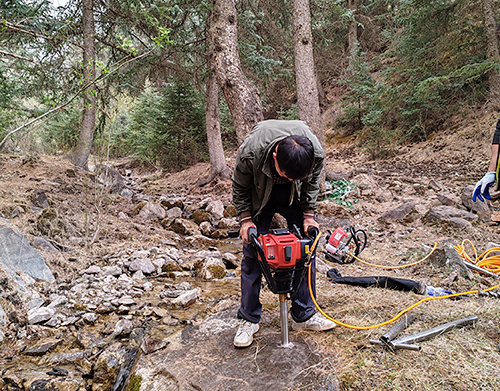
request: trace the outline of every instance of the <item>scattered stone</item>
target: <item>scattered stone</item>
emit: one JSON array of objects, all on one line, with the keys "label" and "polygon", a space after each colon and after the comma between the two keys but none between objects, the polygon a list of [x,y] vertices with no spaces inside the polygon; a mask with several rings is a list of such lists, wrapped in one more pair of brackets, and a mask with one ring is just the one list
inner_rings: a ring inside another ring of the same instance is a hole
[{"label": "scattered stone", "polygon": [[462,189],[461,198],[462,204],[469,210],[473,212],[485,212],[489,211],[489,208],[487,202],[484,202],[477,199],[475,203],[472,199],[472,195],[474,190],[474,186],[470,185]]},{"label": "scattered stone", "polygon": [[46,307],[42,307],[40,308],[35,308],[29,311],[28,311],[27,315],[29,324],[35,324],[43,322],[48,320],[52,318],[56,311],[52,308]]},{"label": "scattered stone", "polygon": [[452,194],[446,193],[438,193],[437,195],[438,199],[443,205],[450,206],[454,206],[458,205],[462,202],[460,198]]},{"label": "scattered stone", "polygon": [[149,202],[147,202],[143,207],[138,215],[139,218],[148,219],[150,220],[155,219],[160,219],[160,220],[165,218],[167,214],[165,210],[160,204]]},{"label": "scattered stone", "polygon": [[211,237],[215,229],[213,225],[207,221],[205,221],[200,224],[200,230],[203,236],[204,235],[210,237]]},{"label": "scattered stone", "polygon": [[395,220],[402,220],[406,218],[410,213],[414,211],[415,207],[415,202],[407,202],[393,209],[388,211],[378,218],[379,222],[388,223]]},{"label": "scattered stone", "polygon": [[211,201],[207,203],[206,211],[208,212],[212,215],[214,219],[219,220],[223,218],[224,216],[224,207],[223,202],[219,200],[214,200],[216,201]]},{"label": "scattered stone", "polygon": [[99,349],[104,347],[107,345],[107,341],[98,335],[88,331],[80,330],[77,334],[76,338],[78,343],[85,351],[80,353],[86,356],[85,353],[96,349],[97,348]]},{"label": "scattered stone", "polygon": [[169,209],[176,207],[180,209],[184,209],[184,202],[183,198],[179,197],[166,197],[162,196],[161,198],[160,196],[160,204]]},{"label": "scattered stone", "polygon": [[180,218],[176,218],[170,226],[169,228],[175,232],[182,235],[199,235],[200,231],[198,225],[194,222],[193,221]]},{"label": "scattered stone", "polygon": [[129,297],[123,297],[119,299],[118,298],[117,303],[120,305],[130,306],[135,304],[135,300]]},{"label": "scattered stone", "polygon": [[163,339],[149,338],[144,338],[141,345],[141,349],[144,353],[145,354],[149,354],[159,350],[162,349],[168,345],[167,341]]},{"label": "scattered stone", "polygon": [[139,270],[143,272],[145,274],[151,274],[155,272],[156,270],[155,266],[153,264],[150,260],[144,259],[140,259],[133,261],[129,266],[129,270],[133,272],[139,271]]},{"label": "scattered stone", "polygon": [[[127,188],[125,188],[121,190],[119,194],[123,197],[129,198],[130,199],[134,196],[134,192],[131,190]],[[125,217],[126,218],[127,218],[126,214]],[[122,218],[121,216],[118,217]]]},{"label": "scattered stone", "polygon": [[60,252],[59,250],[48,241],[46,239],[36,236],[33,240],[33,244],[32,242],[33,247],[38,248],[42,250],[53,252]]},{"label": "scattered stone", "polygon": [[168,219],[172,220],[172,221],[177,218],[181,218],[182,216],[182,212],[181,208],[177,207],[173,207],[173,208],[167,210],[166,217]]},{"label": "scattered stone", "polygon": [[122,270],[121,267],[117,266],[104,266],[102,269],[101,274],[104,276],[108,276],[108,275],[117,277],[121,275],[122,274]]},{"label": "scattered stone", "polygon": [[69,372],[66,370],[61,368],[55,367],[52,370],[52,371],[47,372],[47,375],[52,376],[68,376]]},{"label": "scattered stone", "polygon": [[70,316],[62,322],[61,326],[65,326],[74,325],[77,321],[81,319],[80,317],[74,316]]},{"label": "scattered stone", "polygon": [[224,262],[226,269],[235,269],[241,266],[241,262],[240,259],[233,254],[228,252],[227,252],[223,254],[222,258]]},{"label": "scattered stone", "polygon": [[205,222],[210,222],[212,218],[210,213],[208,211],[198,210],[197,209],[191,216],[191,217],[194,221],[196,224],[200,225]]},{"label": "scattered stone", "polygon": [[[147,282],[147,278],[146,277],[142,271],[143,270],[139,270],[133,274],[132,278],[134,281],[143,283]],[[157,270],[156,268],[155,270]]]},{"label": "scattered stone", "polygon": [[172,300],[171,304],[173,308],[184,308],[188,307],[196,302],[199,294],[198,289],[196,289],[198,288],[187,291],[178,297]]},{"label": "scattered stone", "polygon": [[42,307],[45,303],[45,300],[42,298],[36,298],[31,300],[30,300],[27,305],[27,307],[29,310]]},{"label": "scattered stone", "polygon": [[456,272],[452,272],[450,275],[441,282],[441,285],[445,286],[449,286],[458,279],[458,273]]},{"label": "scattered stone", "polygon": [[119,171],[112,167],[107,165],[98,164],[95,168],[96,173],[98,182],[102,184],[106,189],[111,189],[111,193],[118,193],[125,188],[125,180]]},{"label": "scattered stone", "polygon": [[449,206],[438,206],[430,209],[426,216],[424,217],[424,221],[431,224],[436,222],[443,221],[448,221],[453,225],[459,228],[469,226],[471,221],[476,221],[478,218],[478,216],[472,213],[458,209],[453,208]]},{"label": "scattered stone", "polygon": [[37,188],[34,192],[31,200],[33,204],[37,207],[38,207],[45,209],[50,207],[49,203],[46,195],[45,192]]},{"label": "scattered stone", "polygon": [[429,183],[429,187],[435,191],[437,193],[442,192],[446,192],[447,190],[446,186],[443,185],[443,184],[436,180],[432,179]]},{"label": "scattered stone", "polygon": [[133,350],[122,343],[116,342],[105,349],[99,356],[94,367],[94,375],[92,381],[92,391],[108,391],[113,389],[113,386],[123,365]]},{"label": "scattered stone", "polygon": [[0,326],[5,326],[7,323],[7,316],[2,307],[0,303]]},{"label": "scattered stone", "polygon": [[86,274],[99,274],[101,272],[101,268],[99,266],[95,265],[91,265],[91,266],[87,268],[84,272]]},{"label": "scattered stone", "polygon": [[457,252],[450,240],[438,245],[434,252],[430,255],[429,259],[435,266],[442,267],[449,267],[453,270],[457,271],[464,277],[468,279],[472,279],[473,274],[469,268],[464,264],[463,259]]},{"label": "scattered stone", "polygon": [[49,340],[44,340],[37,343],[34,347],[24,350],[23,354],[31,356],[41,356],[53,350],[58,345],[62,342],[62,340],[48,339]]},{"label": "scattered stone", "polygon": [[127,319],[121,319],[116,323],[113,334],[117,336],[127,335],[131,333],[134,327],[132,321],[131,321]]},{"label": "scattered stone", "polygon": [[83,315],[82,314],[82,318],[85,323],[89,324],[93,324],[95,323],[97,319],[97,315],[94,313],[87,313]]},{"label": "scattered stone", "polygon": [[196,263],[195,268],[198,277],[205,280],[219,279],[226,276],[226,268],[224,263],[221,258],[208,257]]}]

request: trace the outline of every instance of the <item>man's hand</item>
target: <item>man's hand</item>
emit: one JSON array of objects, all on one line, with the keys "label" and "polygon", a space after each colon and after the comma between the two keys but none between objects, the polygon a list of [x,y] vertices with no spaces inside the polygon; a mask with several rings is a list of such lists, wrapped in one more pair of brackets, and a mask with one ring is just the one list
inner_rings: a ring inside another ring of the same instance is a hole
[{"label": "man's hand", "polygon": [[307,235],[309,231],[310,228],[315,227],[319,230],[319,225],[317,221],[314,218],[306,217],[305,216],[303,224],[304,226],[304,233]]},{"label": "man's hand", "polygon": [[484,198],[490,200],[492,199],[489,193],[489,187],[495,183],[496,179],[496,172],[488,172],[481,180],[476,183],[472,198],[475,203],[477,198],[484,202]]},{"label": "man's hand", "polygon": [[253,227],[255,228],[256,227],[252,220],[248,220],[243,222],[240,229],[240,235],[244,242],[250,244],[250,239],[249,241],[248,233],[249,229]]}]

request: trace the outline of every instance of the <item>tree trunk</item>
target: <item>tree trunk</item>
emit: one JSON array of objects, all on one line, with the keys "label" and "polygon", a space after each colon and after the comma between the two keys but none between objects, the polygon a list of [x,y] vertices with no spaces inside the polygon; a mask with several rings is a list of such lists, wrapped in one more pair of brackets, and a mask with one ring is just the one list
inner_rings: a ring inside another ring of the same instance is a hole
[{"label": "tree trunk", "polygon": [[[494,0],[483,0],[484,22],[487,50],[487,58],[495,60],[498,62],[500,59],[496,27],[494,8]],[[491,70],[489,73],[490,102],[494,110],[500,109],[500,73],[496,70]]]},{"label": "tree trunk", "polygon": [[207,138],[211,167],[211,171],[209,177],[198,182],[199,185],[202,186],[210,182],[216,178],[221,178],[221,180],[225,180],[229,179],[232,173],[226,163],[221,134],[220,123],[218,97],[218,86],[214,68],[214,60],[212,42],[210,35],[212,30],[210,28],[208,34],[209,47],[207,57],[207,64],[210,74],[207,80],[206,87],[206,126]]},{"label": "tree trunk", "polygon": [[[95,88],[95,84],[91,83],[84,95],[84,106],[82,118],[82,124],[76,148],[71,156],[72,161],[77,167],[87,168],[88,160],[93,142],[95,126],[95,109],[96,105]],[[82,14],[83,44],[83,71],[84,83],[93,82],[95,79],[95,31],[93,9],[93,0],[82,0]]]},{"label": "tree trunk", "polygon": [[316,135],[323,146],[325,145],[325,141],[320,110],[317,83],[317,76],[315,70],[312,40],[310,11],[309,6],[309,0],[293,0],[293,29],[294,43],[295,65],[297,92],[297,102],[299,119],[305,121]]},{"label": "tree trunk", "polygon": [[357,36],[357,23],[355,19],[354,13],[356,12],[357,4],[357,0],[348,0],[348,7],[351,12],[352,10],[352,16],[353,20],[351,21],[349,25],[348,36],[348,55],[351,60],[352,57],[352,51],[356,49],[358,43]]},{"label": "tree trunk", "polygon": [[[298,118],[306,122],[318,139],[323,147],[325,147],[325,139],[319,102],[318,85],[317,75],[314,61],[309,0],[293,0],[293,27],[295,66],[297,93]],[[325,187],[325,170],[323,170],[320,179],[320,191],[324,193]]]},{"label": "tree trunk", "polygon": [[241,68],[238,49],[237,15],[234,0],[213,0],[213,15],[211,36],[213,40],[214,58],[217,81],[223,92],[229,107],[235,128],[237,137],[240,143],[256,123],[263,120],[263,110],[259,92],[254,84],[245,77]]}]

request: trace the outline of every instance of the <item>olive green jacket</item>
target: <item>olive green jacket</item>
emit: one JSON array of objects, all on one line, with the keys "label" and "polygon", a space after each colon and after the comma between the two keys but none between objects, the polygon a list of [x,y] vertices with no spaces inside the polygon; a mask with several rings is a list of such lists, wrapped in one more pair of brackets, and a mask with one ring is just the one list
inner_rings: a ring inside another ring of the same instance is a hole
[{"label": "olive green jacket", "polygon": [[267,120],[258,123],[246,137],[238,150],[235,167],[232,179],[233,189],[233,202],[239,215],[244,212],[251,212],[252,218],[257,216],[270,198],[272,188],[271,165],[274,149],[278,142],[290,135],[304,135],[312,142],[314,149],[314,160],[313,171],[305,180],[294,180],[297,200],[304,211],[317,210],[317,199],[319,192],[319,177],[324,164],[325,155],[320,143],[305,122],[301,121]]}]

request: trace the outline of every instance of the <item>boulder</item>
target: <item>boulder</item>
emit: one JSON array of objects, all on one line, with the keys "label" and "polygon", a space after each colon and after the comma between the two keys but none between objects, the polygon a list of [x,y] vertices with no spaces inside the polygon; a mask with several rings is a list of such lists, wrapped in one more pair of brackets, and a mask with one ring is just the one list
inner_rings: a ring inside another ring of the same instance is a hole
[{"label": "boulder", "polygon": [[460,205],[462,202],[460,198],[452,194],[448,193],[438,193],[437,196],[439,201],[444,205],[453,207],[457,205]]},{"label": "boulder", "polygon": [[484,202],[477,199],[475,203],[472,199],[473,189],[474,191],[474,186],[468,186],[462,189],[461,198],[462,204],[469,210],[473,212],[485,212],[489,211],[489,208],[487,202]]},{"label": "boulder", "polygon": [[216,201],[211,201],[207,203],[206,211],[208,212],[212,215],[215,220],[218,220],[224,217],[224,206],[223,202],[219,200],[214,200]]},{"label": "boulder", "polygon": [[478,216],[472,213],[466,211],[443,205],[444,206],[438,206],[430,209],[426,216],[424,218],[425,223],[433,223],[443,221],[449,222],[454,226],[458,227],[462,227],[470,225],[470,223],[468,224],[464,223],[464,219],[467,222],[472,222],[477,220]]},{"label": "boulder", "polygon": [[464,264],[463,259],[458,253],[454,247],[453,243],[449,240],[448,240],[438,246],[430,256],[428,260],[436,266],[441,267],[449,267],[453,270],[457,271],[463,276],[468,279],[472,279],[473,274],[469,268]]},{"label": "boulder", "polygon": [[55,279],[51,271],[46,264],[42,256],[34,249],[30,245],[24,236],[17,233],[7,226],[0,225],[0,266],[8,273],[13,276],[19,270],[36,279],[39,279],[54,283]]},{"label": "boulder", "polygon": [[402,220],[406,218],[410,213],[414,211],[415,207],[415,202],[407,202],[393,209],[386,212],[381,216],[378,219],[380,222],[387,223],[391,221],[398,220]]},{"label": "boulder", "polygon": [[226,270],[225,265],[221,258],[208,257],[200,261],[195,265],[195,269],[198,277],[205,280],[219,279],[226,276]]},{"label": "boulder", "polygon": [[159,204],[151,202],[147,202],[142,208],[138,215],[140,218],[153,220],[156,219],[160,219],[160,220],[165,218],[167,214],[164,208]]}]

